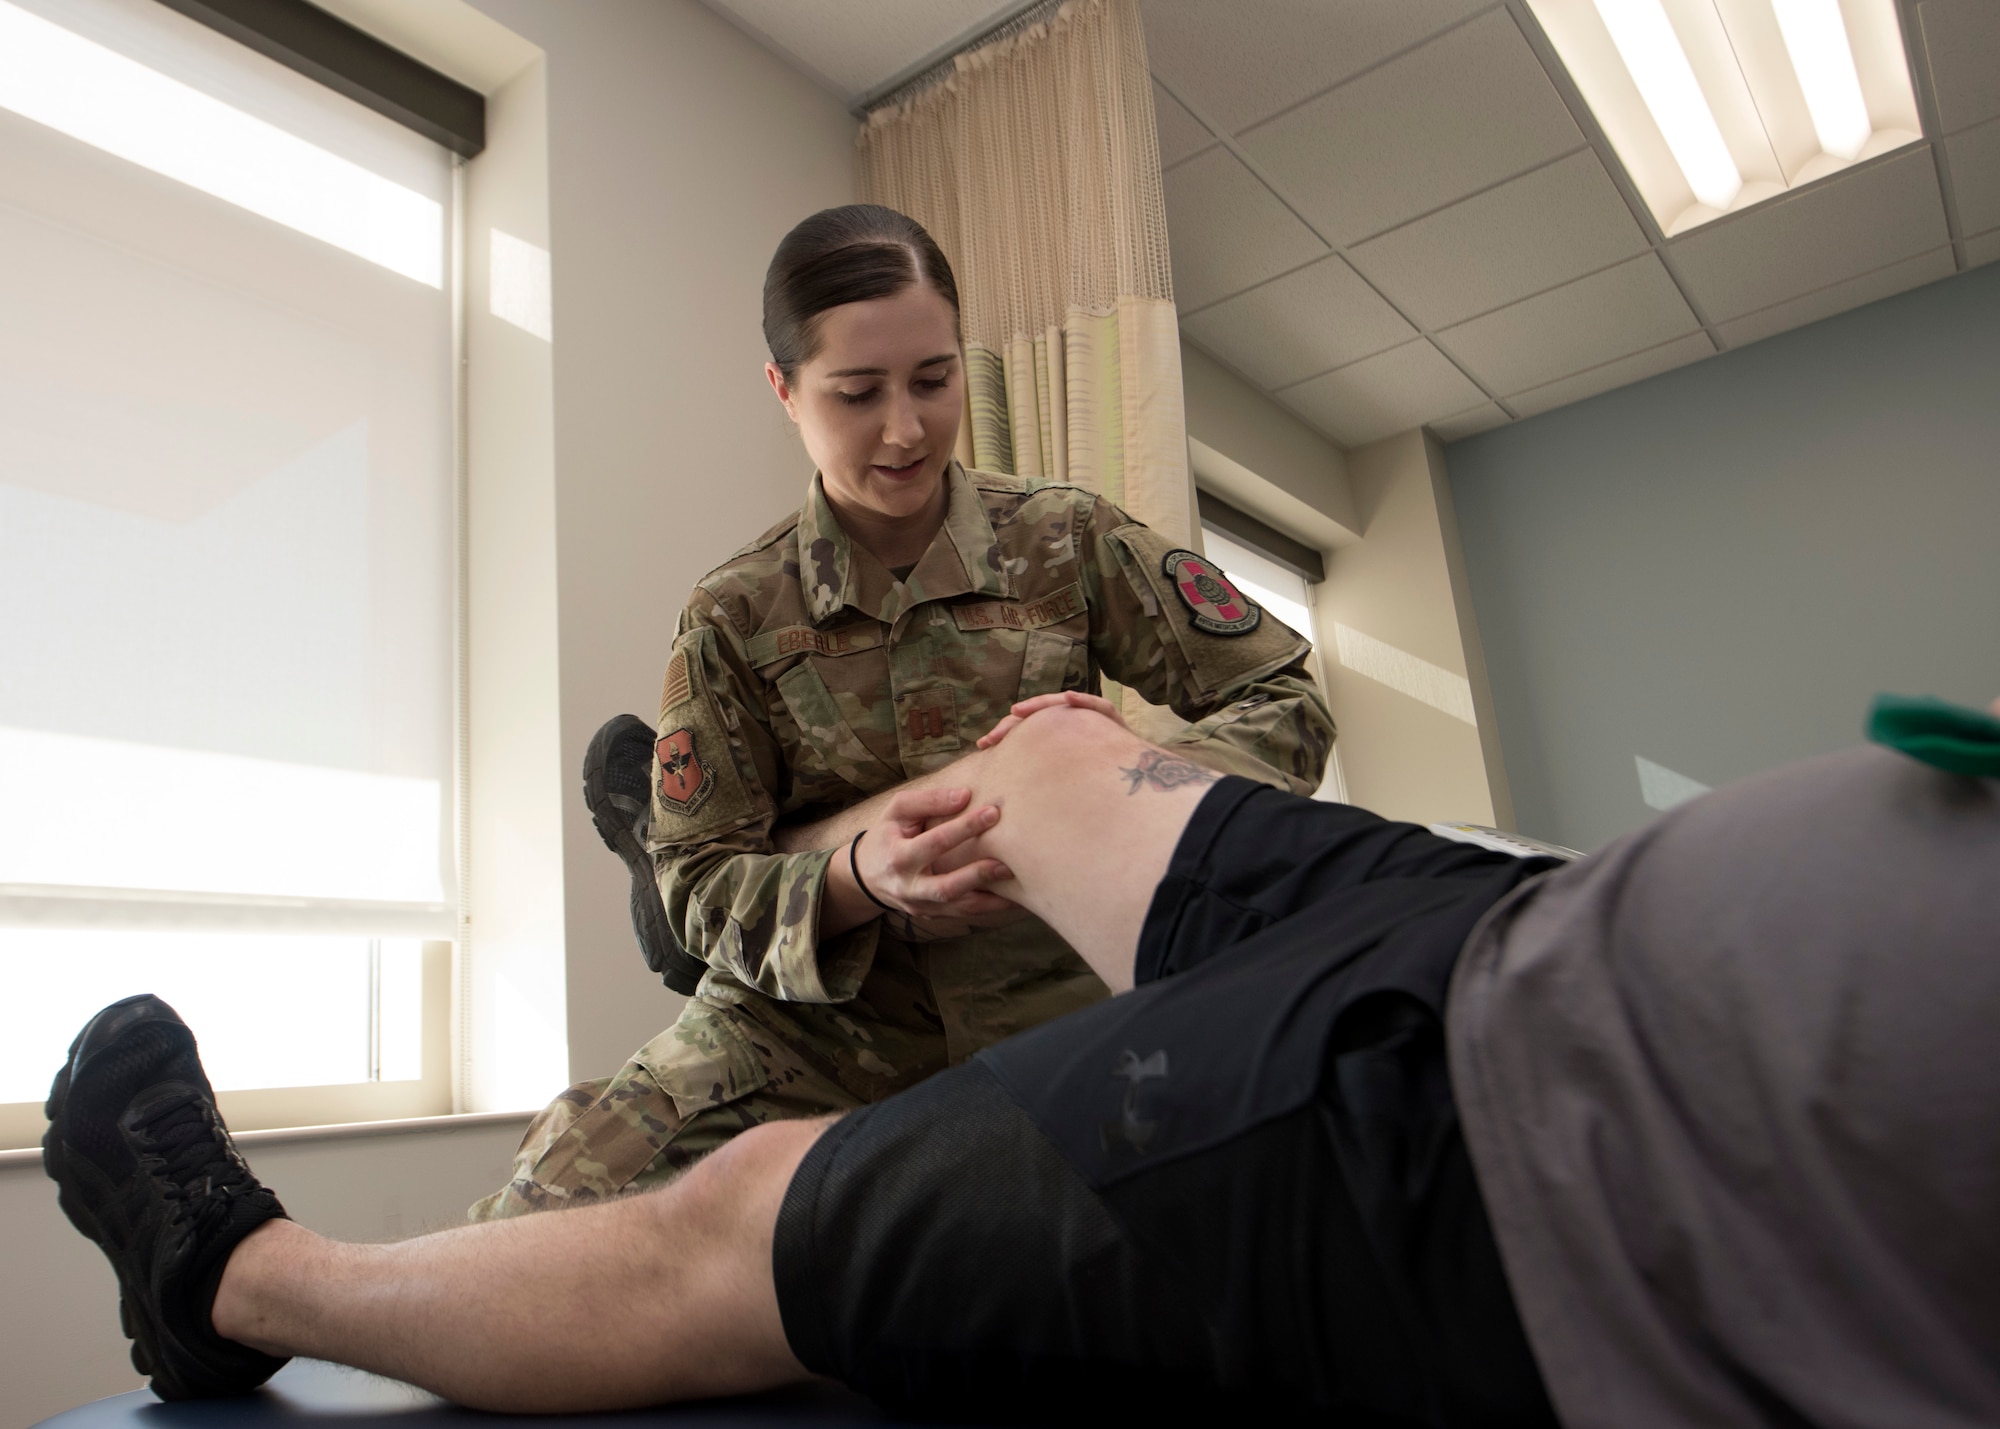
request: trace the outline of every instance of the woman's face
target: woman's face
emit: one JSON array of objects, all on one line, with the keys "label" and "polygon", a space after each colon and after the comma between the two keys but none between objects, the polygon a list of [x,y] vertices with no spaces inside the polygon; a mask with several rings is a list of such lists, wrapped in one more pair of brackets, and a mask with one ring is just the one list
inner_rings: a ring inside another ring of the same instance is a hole
[{"label": "woman's face", "polygon": [[767,377],[795,424],[837,510],[870,515],[898,524],[941,513],[942,476],[954,450],[963,407],[963,365],[952,306],[930,286],[920,281],[889,297],[841,305],[820,315],[820,348],[788,384],[775,364],[766,364]]}]

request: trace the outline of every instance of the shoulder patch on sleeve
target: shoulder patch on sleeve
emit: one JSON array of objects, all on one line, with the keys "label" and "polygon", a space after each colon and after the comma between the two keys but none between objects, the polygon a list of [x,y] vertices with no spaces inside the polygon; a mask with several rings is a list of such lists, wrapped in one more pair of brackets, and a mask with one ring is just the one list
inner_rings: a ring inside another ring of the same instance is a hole
[{"label": "shoulder patch on sleeve", "polygon": [[1263,609],[1236,589],[1221,570],[1190,549],[1178,548],[1167,550],[1161,561],[1161,570],[1189,611],[1192,623],[1199,629],[1221,636],[1242,636],[1256,629],[1262,619]]},{"label": "shoulder patch on sleeve", "polygon": [[715,788],[691,727],[682,724],[662,735],[656,743],[656,759],[659,775],[656,792],[661,803],[674,812],[683,816],[692,816],[705,804]]},{"label": "shoulder patch on sleeve", "polygon": [[655,748],[650,841],[654,846],[691,844],[741,824],[757,807],[731,744],[732,721],[711,687],[707,656],[716,632],[698,626],[676,640],[663,691]]},{"label": "shoulder patch on sleeve", "polygon": [[1311,648],[1306,640],[1241,593],[1215,563],[1185,548],[1177,547],[1141,523],[1133,522],[1108,533],[1107,541],[1118,552],[1129,583],[1162,632],[1183,653],[1191,685],[1208,697],[1280,669]]}]

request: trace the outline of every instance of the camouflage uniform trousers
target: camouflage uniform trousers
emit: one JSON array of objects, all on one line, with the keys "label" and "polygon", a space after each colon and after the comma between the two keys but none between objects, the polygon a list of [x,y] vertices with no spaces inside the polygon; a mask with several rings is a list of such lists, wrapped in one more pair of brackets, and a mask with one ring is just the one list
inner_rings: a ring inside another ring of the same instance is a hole
[{"label": "camouflage uniform trousers", "polygon": [[510,1184],[472,1205],[468,1219],[482,1221],[590,1203],[662,1187],[744,1130],[769,1121],[807,1118],[854,1109],[863,1103],[819,1079],[785,1089],[760,1091],[683,1118],[645,1065],[635,1059],[614,1076],[577,1082],[534,1118],[517,1152]]},{"label": "camouflage uniform trousers", "polygon": [[[974,991],[978,966],[993,956],[992,938],[918,945],[886,937],[857,997],[835,1005],[766,999],[712,973],[673,1026],[645,1046],[614,1076],[577,1083],[535,1118],[521,1144],[508,1185],[472,1206],[470,1219],[483,1220],[596,1202],[663,1186],[742,1131],[765,1122],[842,1113],[881,1100],[1009,1035],[1102,998],[1106,989],[1067,948],[1041,968],[1026,970],[999,989]],[[1003,946],[1054,940],[1044,925],[1030,920],[998,935]]]}]

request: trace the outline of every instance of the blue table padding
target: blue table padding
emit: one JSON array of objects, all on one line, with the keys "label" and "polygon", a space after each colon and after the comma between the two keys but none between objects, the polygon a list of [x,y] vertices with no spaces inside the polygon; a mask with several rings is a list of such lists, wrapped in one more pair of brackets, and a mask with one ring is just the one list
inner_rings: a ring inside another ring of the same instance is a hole
[{"label": "blue table padding", "polygon": [[163,1404],[148,1389],[106,1398],[45,1420],[38,1429],[276,1429],[280,1426],[311,1426],[316,1429],[369,1425],[369,1429],[472,1429],[558,1429],[562,1426],[655,1426],[659,1429],[781,1429],[781,1425],[836,1429],[893,1422],[868,1400],[835,1384],[813,1384],[757,1396],[607,1414],[498,1416],[457,1407],[409,1385],[322,1362],[295,1359],[257,1394],[233,1398]]}]

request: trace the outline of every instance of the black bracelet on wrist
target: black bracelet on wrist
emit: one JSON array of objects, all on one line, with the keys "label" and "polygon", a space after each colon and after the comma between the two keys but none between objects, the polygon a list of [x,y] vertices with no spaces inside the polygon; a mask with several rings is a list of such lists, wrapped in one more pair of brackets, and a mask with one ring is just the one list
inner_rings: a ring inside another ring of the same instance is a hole
[{"label": "black bracelet on wrist", "polygon": [[856,834],[849,847],[850,872],[856,885],[870,901],[888,913],[899,913],[901,910],[887,903],[878,897],[868,888],[859,872],[856,854],[860,840],[868,830],[864,829]]}]

